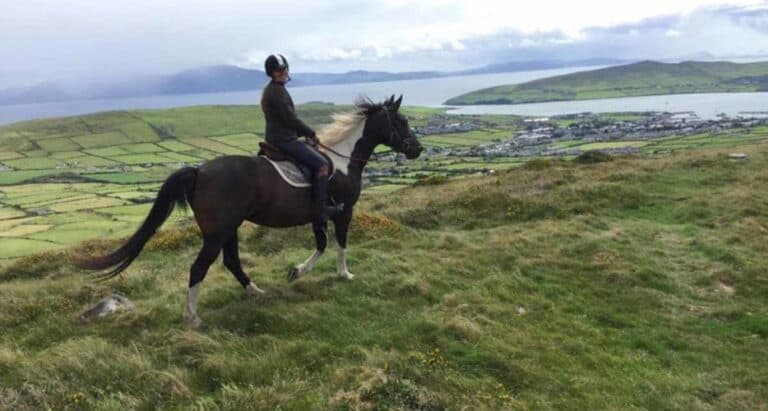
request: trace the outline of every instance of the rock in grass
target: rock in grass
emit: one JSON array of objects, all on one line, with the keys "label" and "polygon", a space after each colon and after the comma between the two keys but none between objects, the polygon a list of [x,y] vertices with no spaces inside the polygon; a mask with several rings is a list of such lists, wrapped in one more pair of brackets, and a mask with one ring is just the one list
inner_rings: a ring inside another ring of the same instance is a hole
[{"label": "rock in grass", "polygon": [[100,300],[92,307],[80,314],[79,319],[85,322],[92,320],[94,318],[99,318],[118,311],[127,311],[132,310],[136,307],[129,299],[118,294],[113,293],[113,294]]},{"label": "rock in grass", "polygon": [[728,157],[732,160],[746,160],[747,158],[747,154],[745,153],[730,153]]}]

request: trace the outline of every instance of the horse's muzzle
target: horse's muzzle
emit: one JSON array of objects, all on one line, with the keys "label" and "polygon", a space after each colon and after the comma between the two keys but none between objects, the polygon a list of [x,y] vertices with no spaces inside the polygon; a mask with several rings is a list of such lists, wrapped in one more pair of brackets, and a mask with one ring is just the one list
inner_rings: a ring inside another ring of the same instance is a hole
[{"label": "horse's muzzle", "polygon": [[423,151],[423,148],[420,144],[414,147],[409,147],[409,151],[408,149],[404,154],[405,154],[407,159],[413,159],[418,158],[422,151]]}]

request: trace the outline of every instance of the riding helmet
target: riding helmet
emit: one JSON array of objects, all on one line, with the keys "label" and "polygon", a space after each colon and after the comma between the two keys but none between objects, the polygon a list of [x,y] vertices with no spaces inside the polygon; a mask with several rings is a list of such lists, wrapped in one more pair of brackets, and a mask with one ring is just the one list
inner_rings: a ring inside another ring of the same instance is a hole
[{"label": "riding helmet", "polygon": [[264,63],[265,67],[265,74],[271,78],[273,72],[277,70],[288,69],[289,65],[286,58],[281,54],[276,53],[268,56]]}]

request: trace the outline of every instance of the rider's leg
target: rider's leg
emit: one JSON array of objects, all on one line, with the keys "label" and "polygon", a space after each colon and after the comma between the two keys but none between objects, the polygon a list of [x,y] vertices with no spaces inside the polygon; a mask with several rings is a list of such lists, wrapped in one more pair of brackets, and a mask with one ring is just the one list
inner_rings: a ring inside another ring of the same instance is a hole
[{"label": "rider's leg", "polygon": [[291,141],[292,142],[273,144],[280,149],[308,166],[312,169],[313,175],[312,197],[313,199],[313,212],[316,217],[314,223],[321,226],[324,225],[328,218],[340,212],[343,205],[331,206],[326,206],[328,180],[330,167],[326,159],[310,146],[297,140]]}]

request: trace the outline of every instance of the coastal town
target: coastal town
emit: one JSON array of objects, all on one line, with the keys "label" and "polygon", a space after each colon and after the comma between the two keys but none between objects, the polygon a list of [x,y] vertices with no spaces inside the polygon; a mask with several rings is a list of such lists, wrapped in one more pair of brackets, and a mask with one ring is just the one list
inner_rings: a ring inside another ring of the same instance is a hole
[{"label": "coastal town", "polygon": [[[499,124],[482,116],[463,116],[441,115],[432,117],[427,125],[415,128],[415,132],[422,140],[441,139],[450,136],[468,135],[490,129],[508,130],[507,134],[479,144],[450,146],[444,145],[427,145],[418,166],[406,161],[402,155],[390,152],[376,155],[378,166],[367,167],[364,174],[364,184],[393,183],[411,175],[419,179],[431,178],[437,175],[451,176],[471,174],[492,174],[495,170],[494,165],[502,162],[524,161],[528,158],[547,157],[557,158],[578,156],[588,151],[599,151],[607,154],[626,155],[653,152],[652,143],[669,139],[700,136],[704,139],[731,138],[742,138],[756,128],[768,126],[768,112],[742,112],[735,116],[719,115],[711,119],[702,119],[693,112],[643,112],[607,114],[584,113],[550,117],[526,118],[521,117],[510,123]],[[446,167],[448,163],[459,167]]]},{"label": "coastal town", "polygon": [[[738,131],[748,133],[751,128],[768,125],[768,112],[743,112],[734,117],[721,114],[713,119],[702,119],[693,112],[645,112],[643,113],[628,113],[637,117],[635,121],[617,120],[608,115],[591,113],[583,113],[553,117],[529,118],[520,119],[518,130],[510,130],[509,138],[472,147],[456,148],[430,147],[426,154],[431,155],[468,156],[488,158],[499,157],[562,156],[580,155],[584,150],[577,148],[562,148],[563,144],[570,141],[582,144],[601,142],[637,141],[653,140],[673,136],[686,136],[700,134],[718,135],[729,132]],[[416,130],[418,134],[425,135],[468,132],[486,127],[483,123],[474,119],[462,122],[454,122],[442,125],[432,124]],[[641,151],[636,147],[628,146],[619,148],[607,148],[599,150],[613,153],[635,153]]]}]

